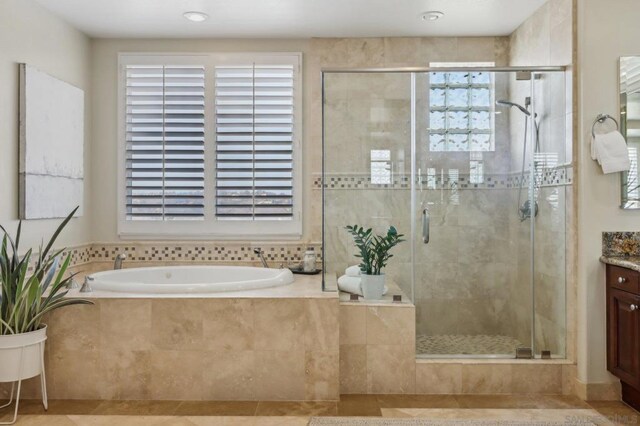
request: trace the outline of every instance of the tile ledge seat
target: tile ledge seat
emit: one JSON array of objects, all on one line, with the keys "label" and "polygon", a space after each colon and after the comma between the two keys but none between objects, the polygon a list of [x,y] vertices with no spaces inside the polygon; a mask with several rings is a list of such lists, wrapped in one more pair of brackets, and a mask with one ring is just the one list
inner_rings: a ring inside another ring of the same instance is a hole
[{"label": "tile ledge seat", "polygon": [[[343,305],[368,306],[388,306],[408,308],[415,306],[395,282],[391,281],[387,283],[388,291],[380,300],[368,300],[361,298],[357,302],[348,300],[350,299],[350,293],[339,291],[340,304]],[[402,302],[393,302],[393,295],[398,295],[402,296]]]}]

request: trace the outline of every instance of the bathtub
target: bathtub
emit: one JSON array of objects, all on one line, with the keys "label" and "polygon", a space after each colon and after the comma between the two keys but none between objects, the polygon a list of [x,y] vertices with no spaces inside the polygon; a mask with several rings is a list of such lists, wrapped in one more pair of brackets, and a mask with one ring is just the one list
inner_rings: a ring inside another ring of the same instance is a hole
[{"label": "bathtub", "polygon": [[261,289],[288,285],[294,282],[293,273],[288,269],[273,269],[253,267],[233,266],[169,266],[167,267],[149,267],[114,270],[95,273],[89,275],[94,279],[90,286],[96,291],[101,291],[136,294],[203,294]]}]

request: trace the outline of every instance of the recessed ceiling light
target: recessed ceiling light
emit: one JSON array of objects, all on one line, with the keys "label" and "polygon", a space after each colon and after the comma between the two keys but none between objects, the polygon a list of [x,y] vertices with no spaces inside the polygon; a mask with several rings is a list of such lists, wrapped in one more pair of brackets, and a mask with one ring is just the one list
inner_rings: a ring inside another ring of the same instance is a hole
[{"label": "recessed ceiling light", "polygon": [[427,12],[426,12],[421,15],[421,19],[425,21],[436,21],[443,17],[444,13],[440,11],[429,11]]},{"label": "recessed ceiling light", "polygon": [[201,22],[205,21],[209,17],[206,13],[195,11],[188,11],[183,14],[184,17],[189,20],[193,22]]}]

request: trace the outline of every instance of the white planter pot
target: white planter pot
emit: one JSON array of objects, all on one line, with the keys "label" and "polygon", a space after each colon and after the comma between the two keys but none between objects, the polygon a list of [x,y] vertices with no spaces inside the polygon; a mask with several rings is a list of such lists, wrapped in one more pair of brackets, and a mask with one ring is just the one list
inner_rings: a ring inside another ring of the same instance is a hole
[{"label": "white planter pot", "polygon": [[0,382],[14,382],[40,375],[43,371],[42,359],[43,359],[44,344],[47,338],[46,333],[46,325],[40,329],[32,332],[13,335],[4,335],[0,336]]},{"label": "white planter pot", "polygon": [[362,292],[364,299],[373,300],[377,300],[381,299],[384,293],[385,283],[385,275],[373,275],[361,274],[361,284]]}]

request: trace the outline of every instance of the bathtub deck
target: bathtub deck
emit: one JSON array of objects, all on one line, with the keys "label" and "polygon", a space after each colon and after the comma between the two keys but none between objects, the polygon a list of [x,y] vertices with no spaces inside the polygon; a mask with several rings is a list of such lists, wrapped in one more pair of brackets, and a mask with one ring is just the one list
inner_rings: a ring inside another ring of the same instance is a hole
[{"label": "bathtub deck", "polygon": [[[104,291],[96,291],[89,293],[80,293],[78,289],[70,290],[66,297],[79,297],[92,299],[97,298],[211,298],[247,298],[251,299],[256,298],[301,298],[338,299],[339,296],[337,292],[329,291],[322,291],[322,274],[312,276],[304,275],[294,275],[295,282],[289,285],[262,289],[226,292],[183,294],[146,294],[124,293]],[[77,282],[82,282],[85,275],[97,272],[90,270],[78,273]]]}]

